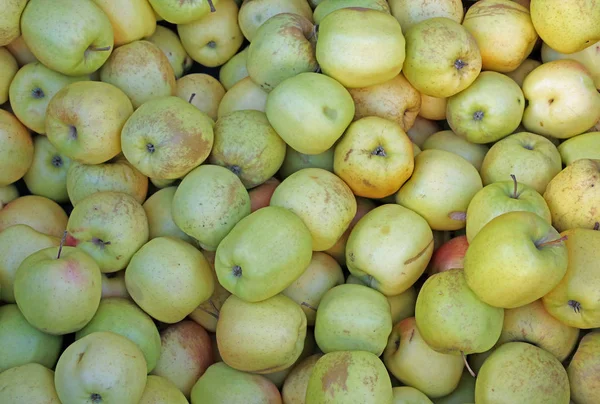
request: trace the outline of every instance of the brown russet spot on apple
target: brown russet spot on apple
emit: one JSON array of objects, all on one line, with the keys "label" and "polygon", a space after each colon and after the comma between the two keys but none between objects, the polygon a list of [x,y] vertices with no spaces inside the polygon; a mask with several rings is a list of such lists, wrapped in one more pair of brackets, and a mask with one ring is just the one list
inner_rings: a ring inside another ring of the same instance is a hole
[{"label": "brown russet spot on apple", "polygon": [[78,364],[82,361],[84,354],[85,356],[85,351],[83,352],[82,352],[78,354],[77,362]]},{"label": "brown russet spot on apple", "polygon": [[348,369],[350,365],[351,357],[350,353],[346,352],[337,359],[322,377],[322,392],[330,392],[330,396],[334,396],[334,391],[330,391],[336,386],[347,392],[348,390],[347,384],[348,374]]},{"label": "brown russet spot on apple", "polygon": [[188,104],[189,103],[191,104],[196,95],[195,91],[194,93],[191,94],[188,100]]},{"label": "brown russet spot on apple", "polygon": [[347,162],[349,158],[350,154],[355,150],[353,148],[349,149],[346,153],[344,158],[344,162]]}]

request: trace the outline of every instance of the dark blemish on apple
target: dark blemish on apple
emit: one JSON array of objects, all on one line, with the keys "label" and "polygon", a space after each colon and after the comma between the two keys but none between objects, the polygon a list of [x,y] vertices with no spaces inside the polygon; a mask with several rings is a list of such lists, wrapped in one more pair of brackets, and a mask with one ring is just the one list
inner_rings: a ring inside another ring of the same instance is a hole
[{"label": "dark blemish on apple", "polygon": [[102,399],[101,395],[97,394],[98,393],[94,393],[90,395],[90,399],[92,403],[102,403],[103,400]]},{"label": "dark blemish on apple", "polygon": [[63,165],[63,161],[60,155],[54,155],[51,160],[51,162],[53,166],[58,168],[62,166]]},{"label": "dark blemish on apple", "polygon": [[32,90],[32,97],[36,99],[40,99],[45,97],[45,95],[42,89],[38,87]]},{"label": "dark blemish on apple", "polygon": [[77,363],[80,363],[81,362],[83,357],[85,354],[85,352],[83,352],[78,355]]},{"label": "dark blemish on apple", "polygon": [[484,112],[482,111],[476,111],[473,115],[473,119],[476,121],[481,121],[484,117]]},{"label": "dark blemish on apple", "polygon": [[242,269],[239,265],[235,265],[232,269],[232,274],[236,277],[238,278],[241,277],[242,273]]},{"label": "dark blemish on apple", "polygon": [[326,106],[325,105],[322,109],[323,112],[326,117],[331,120],[335,120],[337,117],[337,111],[333,109]]},{"label": "dark blemish on apple", "polygon": [[207,44],[208,47],[213,49],[216,48],[217,45],[216,44],[214,41],[209,41]]},{"label": "dark blemish on apple", "polygon": [[78,136],[76,127],[72,125],[69,125],[69,136],[72,140],[76,140]]},{"label": "dark blemish on apple", "polygon": [[350,154],[354,151],[352,148],[348,150],[344,158],[344,162],[347,162],[349,158]]},{"label": "dark blemish on apple", "polygon": [[595,222],[593,229],[593,230],[598,231],[600,228],[600,224],[599,222]]},{"label": "dark blemish on apple", "polygon": [[548,100],[549,105],[550,105],[555,101],[554,98]]},{"label": "dark blemish on apple", "polygon": [[434,242],[433,237],[428,244],[415,256],[409,259],[404,262],[404,265],[408,265],[414,262],[424,255],[427,250],[428,250],[430,246],[432,246]]},{"label": "dark blemish on apple", "polygon": [[[396,339],[395,342],[396,349],[398,349],[400,344],[400,339]],[[412,340],[412,335],[411,338]]]},{"label": "dark blemish on apple", "polygon": [[568,303],[569,307],[570,307],[573,309],[575,313],[579,314],[581,310],[581,303],[578,302],[574,300],[569,300]]},{"label": "dark blemish on apple", "polygon": [[353,252],[352,251],[349,255],[349,257],[350,261],[354,262],[355,260],[355,256]]},{"label": "dark blemish on apple", "polygon": [[146,146],[147,151],[152,154],[153,153],[155,152],[155,147],[152,143],[148,143]]},{"label": "dark blemish on apple", "polygon": [[[412,342],[415,332],[415,329],[413,329],[411,333],[411,335],[409,339],[409,342]],[[398,340],[398,344],[399,346],[399,342]]]},{"label": "dark blemish on apple", "polygon": [[541,123],[539,123],[541,127],[544,127],[544,125],[542,121],[539,122]]},{"label": "dark blemish on apple", "polygon": [[194,93],[191,94],[188,100],[188,104],[189,103],[191,104],[196,95],[195,91]]},{"label": "dark blemish on apple", "polygon": [[108,245],[111,245],[111,242],[109,241],[106,242],[101,239],[94,237],[91,240],[93,244],[99,247],[103,248]]},{"label": "dark blemish on apple", "polygon": [[374,151],[370,154],[382,157],[386,157],[387,155],[384,148],[382,146],[378,146],[373,150]]}]

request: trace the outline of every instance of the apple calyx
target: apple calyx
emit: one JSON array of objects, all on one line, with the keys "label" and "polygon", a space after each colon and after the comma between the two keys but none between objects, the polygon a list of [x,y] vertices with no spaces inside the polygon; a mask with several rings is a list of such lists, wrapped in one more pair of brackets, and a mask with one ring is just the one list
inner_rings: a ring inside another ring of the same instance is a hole
[{"label": "apple calyx", "polygon": [[147,151],[151,154],[155,152],[155,147],[152,143],[148,143],[146,146]]},{"label": "apple calyx", "polygon": [[34,99],[40,99],[45,97],[45,94],[41,88],[37,87],[31,91],[31,94]]},{"label": "apple calyx", "polygon": [[597,231],[600,230],[600,224],[599,222],[595,222],[593,229],[593,230]]},{"label": "apple calyx", "polygon": [[242,276],[242,269],[239,265],[235,265],[232,269],[232,272],[234,276],[239,278],[240,277]]},{"label": "apple calyx", "polygon": [[373,150],[371,154],[374,155],[381,157],[387,157],[387,155],[383,146],[379,145]]},{"label": "apple calyx", "polygon": [[540,244],[535,243],[537,248],[539,249],[544,247],[549,246],[557,245],[568,239],[568,237],[566,234],[558,239],[547,241],[544,242]]},{"label": "apple calyx", "polygon": [[454,63],[454,67],[458,70],[460,70],[464,68],[464,67],[468,64],[461,59],[459,58],[457,59],[456,59]]},{"label": "apple calyx", "polygon": [[111,245],[111,242],[109,241],[106,242],[101,239],[94,237],[91,240],[93,244],[99,247],[103,248],[108,245]]},{"label": "apple calyx", "polygon": [[466,368],[472,377],[476,378],[477,376],[470,366],[463,351],[460,351],[461,355]]},{"label": "apple calyx", "polygon": [[241,174],[242,170],[240,166],[237,165],[233,165],[228,167],[230,171],[234,173],[237,177],[238,176]]},{"label": "apple calyx", "polygon": [[90,396],[90,398],[91,402],[95,404],[100,403],[103,401],[101,395],[96,393],[92,393]]},{"label": "apple calyx", "polygon": [[68,232],[65,230],[61,239],[58,250],[57,257],[56,259],[60,259],[61,253],[67,237]]},{"label": "apple calyx", "polygon": [[188,100],[188,104],[189,103],[191,104],[196,95],[195,91],[194,93],[191,94]]},{"label": "apple calyx", "polygon": [[305,302],[303,302],[299,305],[305,307],[306,307],[316,312],[317,310],[318,309],[309,304]]},{"label": "apple calyx", "polygon": [[55,167],[59,168],[60,167],[63,165],[63,161],[60,155],[54,155],[51,160],[51,164]]},{"label": "apple calyx", "polygon": [[480,110],[478,110],[473,114],[473,118],[475,121],[479,121],[483,120],[484,116],[484,112]]},{"label": "apple calyx", "polygon": [[569,300],[567,304],[570,307],[574,310],[575,313],[579,314],[581,311],[581,303],[580,303],[577,301],[573,300]]},{"label": "apple calyx", "polygon": [[212,13],[216,12],[216,9],[212,1],[213,0],[207,0],[207,2],[210,8],[210,12]]},{"label": "apple calyx", "polygon": [[216,42],[211,40],[207,44],[208,47],[212,49],[216,48],[217,45]]},{"label": "apple calyx", "polygon": [[518,183],[514,174],[510,174],[511,179],[512,178],[514,186],[513,193],[513,194],[509,196],[513,199],[517,199],[519,198],[518,187]]}]

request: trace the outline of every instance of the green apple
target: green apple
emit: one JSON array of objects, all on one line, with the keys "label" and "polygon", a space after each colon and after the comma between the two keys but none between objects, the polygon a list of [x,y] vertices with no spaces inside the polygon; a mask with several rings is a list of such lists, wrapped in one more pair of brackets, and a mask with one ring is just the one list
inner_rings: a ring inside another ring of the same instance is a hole
[{"label": "green apple", "polygon": [[127,95],[118,88],[111,84],[95,81],[79,81],[67,85],[57,92],[49,102],[46,113],[45,126],[47,137],[59,152],[73,160],[86,164],[99,164],[109,160],[121,152],[121,141],[120,136],[122,128],[133,112],[133,107]]},{"label": "green apple", "polygon": [[162,322],[171,324],[181,321],[201,303],[210,298],[214,290],[214,282],[208,262],[202,253],[192,245],[180,239],[166,236],[155,238],[149,241],[135,253],[126,269],[125,280],[128,292],[136,303],[147,313],[154,318]]},{"label": "green apple", "polygon": [[462,22],[464,14],[464,8],[461,0],[440,0],[416,2],[412,0],[389,0],[389,5],[393,16],[398,20],[401,25],[403,32],[407,31],[414,25],[424,20],[436,17],[445,17],[451,19],[460,24]]},{"label": "green apple", "polygon": [[565,166],[571,165],[575,160],[582,159],[600,159],[600,131],[596,131],[582,134],[571,138],[563,142],[558,146],[558,150],[561,156],[562,162]]},{"label": "green apple", "polygon": [[0,20],[0,27],[2,27],[0,34],[0,46],[6,46],[21,35],[20,19],[28,0],[8,0],[2,2],[3,10]]},{"label": "green apple", "polygon": [[148,0],[157,15],[166,21],[173,24],[184,24],[199,20],[211,13],[214,13],[216,8],[220,5],[221,1],[219,0],[204,0],[188,2],[184,2],[171,0]]},{"label": "green apple", "polygon": [[345,87],[349,88],[366,87],[386,82],[399,74],[402,69],[405,58],[405,39],[400,25],[396,19],[387,12],[371,9],[357,7],[339,9],[328,14],[319,25],[316,49],[316,58],[323,73],[337,80]]},{"label": "green apple", "polygon": [[444,150],[454,153],[462,157],[471,163],[479,172],[485,156],[489,149],[486,145],[476,143],[468,140],[464,137],[459,136],[451,130],[443,130],[435,133],[426,139],[423,145],[422,149],[425,150],[433,149]]},{"label": "green apple", "polygon": [[466,232],[467,242],[470,243],[484,226],[493,219],[505,213],[515,211],[525,211],[532,212],[538,215],[549,224],[552,224],[551,215],[548,205],[540,193],[531,187],[522,183],[517,182],[517,177],[511,174],[513,181],[500,181],[492,183],[486,186],[476,194],[472,199],[467,210]]},{"label": "green apple", "polygon": [[123,127],[121,134],[121,142],[123,153],[129,162],[142,173],[150,178],[157,179],[175,179],[182,178],[193,169],[201,164],[208,156],[212,147],[214,138],[212,119],[194,106],[176,96],[170,96],[155,99],[147,102],[135,111]]},{"label": "green apple", "polygon": [[[341,404],[393,404],[392,384],[388,373],[382,361],[375,355],[369,352],[361,351],[340,351],[325,354],[317,361],[310,376],[306,393],[306,403]],[[333,375],[343,375],[341,377]]]},{"label": "green apple", "polygon": [[178,79],[181,77],[191,69],[193,61],[184,48],[178,35],[170,29],[161,25],[157,25],[153,34],[145,38],[145,40],[153,43],[164,53],[172,67],[176,78]]},{"label": "green apple", "polygon": [[313,16],[315,24],[319,24],[324,18],[332,12],[342,8],[357,7],[378,10],[390,14],[390,8],[386,0],[324,0],[318,4],[318,5],[314,10]]},{"label": "green apple", "polygon": [[596,88],[600,90],[600,52],[598,52],[598,48],[600,45],[600,41],[588,46],[583,50],[573,53],[566,54],[558,52],[553,49],[546,43],[542,43],[541,54],[542,61],[545,63],[556,60],[567,59],[576,60],[585,66],[589,71],[594,81]]},{"label": "green apple", "polygon": [[95,165],[91,165],[73,162],[68,169],[66,177],[66,188],[68,192],[68,198],[73,206],[77,205],[83,199],[97,192],[110,191],[125,193],[132,196],[135,200],[141,204],[145,201],[148,189],[148,178],[142,174],[125,159],[121,153],[114,158],[104,163]]},{"label": "green apple", "polygon": [[219,105],[217,114],[219,118],[231,112],[238,110],[257,110],[265,112],[268,93],[255,83],[254,83],[250,77],[246,77],[240,80],[227,91],[221,100]]},{"label": "green apple", "polygon": [[113,28],[109,19],[102,9],[91,0],[54,0],[50,6],[47,0],[29,0],[21,16],[21,24],[22,36],[31,51],[39,61],[49,68],[60,73],[71,76],[87,75],[97,70],[104,64],[111,54],[114,42]]},{"label": "green apple", "polygon": [[143,393],[146,383],[146,365],[143,353],[134,342],[124,336],[111,332],[94,332],[74,342],[65,349],[58,361],[55,371],[55,380],[56,390],[60,399],[63,403],[88,402],[92,403],[117,402],[124,404],[137,404]]},{"label": "green apple", "polygon": [[148,375],[146,385],[142,396],[138,404],[158,404],[162,403],[179,404],[189,404],[186,398],[173,382],[163,377],[155,375]]},{"label": "green apple", "polygon": [[[316,42],[315,27],[307,18],[297,14],[283,13],[274,16],[265,22],[258,30],[248,48],[247,61],[246,65],[249,76],[254,82],[267,92],[271,91],[285,80],[304,72],[313,72],[317,70],[318,64],[315,55],[315,46]],[[269,64],[265,64],[265,60],[269,60]]]},{"label": "green apple", "polygon": [[322,353],[318,353],[311,355],[300,362],[294,367],[286,378],[281,389],[282,398],[285,403],[294,404],[304,404],[309,379],[316,363],[323,355]]},{"label": "green apple", "polygon": [[565,368],[553,355],[539,347],[523,342],[511,342],[501,346],[494,351],[484,363],[477,377],[475,389],[475,402],[480,403],[488,402],[501,403],[546,403],[569,404],[570,396],[569,380]]},{"label": "green apple", "polygon": [[68,76],[51,70],[39,62],[35,62],[23,66],[17,73],[10,86],[9,92],[11,105],[15,114],[20,121],[30,129],[39,134],[46,134],[45,121],[48,104],[57,92],[69,84],[79,81],[84,81],[89,80],[88,76]]},{"label": "green apple", "polygon": [[50,235],[56,237],[62,237],[67,224],[68,218],[62,207],[55,202],[45,197],[34,195],[26,195],[15,199],[9,203],[0,210],[0,231],[12,226],[20,224],[24,224],[43,234]]},{"label": "green apple", "polygon": [[83,199],[74,207],[69,218],[67,226],[68,235],[66,245],[75,246],[91,255],[104,273],[116,272],[125,268],[131,258],[149,239],[148,221],[144,210],[140,203],[132,196],[121,192],[109,191],[103,191],[94,193]]},{"label": "green apple", "polygon": [[433,403],[426,394],[419,390],[413,387],[405,386],[399,387],[393,387],[393,394],[394,404],[414,403],[419,404],[433,404]]},{"label": "green apple", "polygon": [[[346,262],[350,273],[363,281],[366,285],[378,290],[387,296],[395,296],[409,289],[424,272],[432,255],[434,246],[432,232],[425,219],[413,211],[397,204],[384,204],[371,210],[360,219],[350,234],[346,247]],[[405,228],[411,228],[410,235],[406,232]]]},{"label": "green apple", "polygon": [[69,196],[67,192],[67,172],[71,164],[71,159],[66,156],[59,153],[46,136],[39,135],[34,137],[34,155],[32,164],[23,179],[28,189],[32,194],[46,197],[60,203],[69,201]]},{"label": "green apple", "polygon": [[547,135],[562,139],[566,139],[584,132],[600,120],[600,94],[597,90],[589,70],[582,64],[576,60],[567,59],[547,62],[536,68],[528,74],[523,83],[523,93],[528,103],[523,116],[523,125],[529,131],[542,135]]},{"label": "green apple", "polygon": [[26,319],[20,311],[16,304],[8,304],[0,307],[0,373],[14,367],[25,365],[29,363],[37,363],[49,368],[53,368],[57,361],[62,348],[63,336],[50,335],[40,331],[32,326]]},{"label": "green apple", "polygon": [[135,110],[147,101],[154,100],[174,95],[176,87],[176,77],[168,58],[158,46],[148,40],[139,40],[120,47],[115,50],[100,70],[100,77],[102,81],[113,85],[122,90],[130,99]]},{"label": "green apple", "polygon": [[535,59],[527,58],[514,70],[510,72],[504,74],[511,78],[522,88],[525,77],[532,71],[536,68],[541,65],[541,62]]},{"label": "green apple", "polygon": [[37,363],[29,363],[24,365],[15,367],[0,373],[0,402],[7,403],[20,403],[25,402],[30,403],[61,404],[54,385],[54,372],[51,370]]},{"label": "green apple", "polygon": [[117,47],[143,38],[152,35],[157,27],[156,20],[153,10],[147,0],[135,0],[122,3],[118,0],[92,0],[104,11],[111,23],[114,35],[114,45]]},{"label": "green apple", "polygon": [[134,342],[140,349],[144,355],[146,361],[148,374],[154,369],[161,353],[161,345],[159,332],[151,318],[134,303],[129,300],[116,297],[110,298],[102,299],[94,316],[87,325],[75,334],[75,339],[78,340],[86,336],[95,332],[112,332],[123,336]]},{"label": "green apple", "polygon": [[33,161],[34,149],[32,138],[28,129],[11,113],[4,110],[0,110],[0,142],[2,145],[0,152],[0,186],[4,187],[17,181],[25,175]]},{"label": "green apple", "polygon": [[474,395],[476,379],[465,369],[462,374],[461,378],[457,387],[453,392],[446,396],[434,399],[433,404],[455,404],[474,403],[475,401]]},{"label": "green apple", "polygon": [[238,19],[240,28],[248,42],[253,42],[259,28],[268,20],[275,15],[285,13],[298,15],[308,19],[312,24],[313,18],[313,12],[306,0],[289,0],[285,1],[275,0],[254,0],[250,1],[243,1],[240,7]]},{"label": "green apple", "polygon": [[302,352],[306,335],[306,316],[298,304],[286,296],[279,294],[259,302],[250,303],[232,295],[226,300],[221,309],[217,326],[216,335],[219,351],[224,362],[235,369],[259,374],[270,373],[287,368],[295,362]]},{"label": "green apple", "polygon": [[567,368],[567,373],[570,381],[571,401],[579,403],[593,403],[598,395],[600,384],[595,376],[600,362],[598,353],[600,352],[600,331],[595,331],[587,334],[583,337],[572,359]]},{"label": "green apple", "polygon": [[[482,67],[482,57],[474,37],[458,22],[447,17],[434,17],[422,21],[414,25],[405,32],[406,42],[406,56],[403,68],[403,74],[416,89],[429,96],[440,98],[450,97],[469,87],[477,79]],[[448,38],[454,38],[450,42]]]},{"label": "green apple", "polygon": [[285,381],[290,373],[294,369],[305,359],[311,355],[318,350],[314,336],[314,334],[311,328],[307,328],[307,332],[302,352],[296,361],[290,366],[285,369],[276,372],[264,374],[265,377],[270,380],[281,390]]},{"label": "green apple", "polygon": [[472,143],[483,144],[494,142],[512,133],[520,125],[525,105],[523,92],[516,82],[507,76],[493,71],[486,71],[481,73],[469,87],[448,99],[446,113],[448,124],[455,133]]},{"label": "green apple", "polygon": [[194,239],[182,231],[173,221],[172,210],[173,199],[177,189],[177,186],[170,186],[159,190],[150,196],[142,205],[147,215],[149,230],[149,239],[164,236],[169,236],[181,239],[189,243],[194,243]]},{"label": "green apple", "polygon": [[333,172],[334,151],[334,147],[331,148],[319,154],[307,154],[299,152],[288,145],[287,145],[284,159],[278,174],[282,181],[294,173],[304,168],[320,168],[328,171]]},{"label": "green apple", "polygon": [[7,204],[12,201],[19,197],[19,191],[15,184],[12,184],[0,187],[0,211]]},{"label": "green apple", "polygon": [[118,297],[126,299],[132,299],[127,291],[125,283],[125,270],[111,273],[102,273],[102,299],[113,297]]},{"label": "green apple", "polygon": [[515,175],[519,182],[532,188],[542,195],[548,184],[562,169],[561,157],[555,145],[545,137],[527,132],[520,132],[508,136],[493,145],[484,158],[480,172],[484,186],[495,182],[508,181],[511,175]]},{"label": "green apple", "polygon": [[281,404],[281,396],[276,386],[268,379],[261,375],[244,372],[235,369],[222,362],[217,362],[209,367],[204,374],[195,383],[191,392],[191,404],[243,403],[250,404]]},{"label": "green apple", "polygon": [[227,91],[243,78],[248,77],[248,73],[246,65],[247,63],[248,47],[246,47],[232,57],[224,64],[223,64],[219,70],[219,80],[222,85]]},{"label": "green apple", "polygon": [[11,53],[15,57],[20,67],[30,63],[38,62],[37,58],[32,54],[29,48],[21,35],[5,46]]},{"label": "green apple", "polygon": [[204,73],[192,73],[178,79],[176,83],[176,91],[175,95],[190,103],[195,106],[200,110],[205,113],[215,121],[218,119],[218,110],[220,102],[225,94],[225,90],[221,84],[216,78]]},{"label": "green apple", "polygon": [[14,297],[19,309],[30,324],[39,330],[48,334],[59,335],[71,333],[81,329],[92,319],[100,303],[102,289],[101,284],[101,273],[98,266],[91,256],[79,249],[62,245],[58,247],[49,247],[38,251],[30,255],[22,262],[17,271],[14,282]]},{"label": "green apple", "polygon": [[529,304],[545,295],[557,286],[567,271],[567,248],[560,234],[547,220],[532,212],[526,211],[513,211],[497,216],[486,224],[470,242],[465,256],[464,271],[468,285],[481,300],[490,305],[509,309]]},{"label": "green apple", "polygon": [[219,0],[215,12],[210,13],[201,19],[195,20],[189,23],[179,24],[177,30],[183,46],[192,59],[204,66],[209,67],[216,67],[222,65],[234,56],[244,41],[244,37],[238,23],[238,6],[234,0]]},{"label": "green apple", "polygon": [[19,70],[17,62],[13,55],[4,47],[0,47],[0,68],[2,72],[0,75],[0,104],[6,103],[9,99],[9,88],[18,70]]}]

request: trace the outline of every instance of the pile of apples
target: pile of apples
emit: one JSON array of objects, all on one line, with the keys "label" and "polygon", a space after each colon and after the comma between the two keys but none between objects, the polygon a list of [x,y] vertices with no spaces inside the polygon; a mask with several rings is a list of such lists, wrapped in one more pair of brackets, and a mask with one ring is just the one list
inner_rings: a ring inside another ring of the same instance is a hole
[{"label": "pile of apples", "polygon": [[0,404],[131,404],[370,404],[430,403],[491,404],[600,404],[600,2],[589,0],[0,0]]}]

